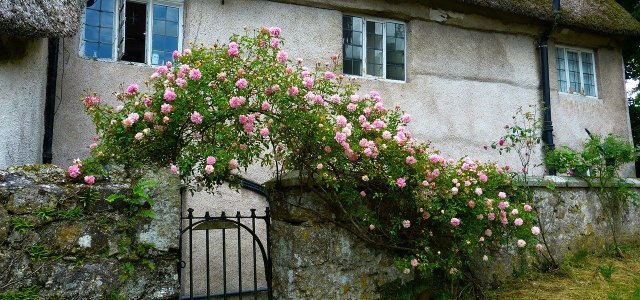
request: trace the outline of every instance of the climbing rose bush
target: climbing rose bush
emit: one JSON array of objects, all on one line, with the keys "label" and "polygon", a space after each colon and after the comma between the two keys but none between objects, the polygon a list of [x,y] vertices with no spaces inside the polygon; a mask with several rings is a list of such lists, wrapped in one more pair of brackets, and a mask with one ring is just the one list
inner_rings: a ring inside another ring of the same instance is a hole
[{"label": "climbing rose bush", "polygon": [[[258,163],[274,167],[276,180],[283,174],[294,171],[331,206],[353,232],[367,241],[398,251],[398,265],[407,272],[420,269],[425,275],[441,269],[454,278],[469,270],[469,262],[481,258],[489,259],[494,250],[504,247],[515,249],[531,248],[537,231],[529,204],[520,202],[518,192],[512,185],[513,174],[494,163],[485,163],[468,157],[453,159],[444,157],[427,143],[415,139],[407,127],[412,118],[398,107],[387,105],[378,92],[363,93],[342,74],[338,56],[333,54],[329,61],[310,68],[304,67],[301,60],[292,61],[285,49],[279,28],[263,28],[252,34],[233,35],[227,45],[215,44],[209,48],[198,46],[173,55],[174,61],[158,67],[144,84],[132,84],[115,96],[122,103],[114,107],[103,103],[97,95],[89,95],[83,100],[87,113],[92,116],[98,132],[98,141],[90,146],[92,153],[90,160],[104,164],[115,162],[133,168],[156,165],[168,168],[188,183],[213,189],[224,182],[237,184],[241,170]],[[68,170],[73,178],[89,175],[80,162]]]}]

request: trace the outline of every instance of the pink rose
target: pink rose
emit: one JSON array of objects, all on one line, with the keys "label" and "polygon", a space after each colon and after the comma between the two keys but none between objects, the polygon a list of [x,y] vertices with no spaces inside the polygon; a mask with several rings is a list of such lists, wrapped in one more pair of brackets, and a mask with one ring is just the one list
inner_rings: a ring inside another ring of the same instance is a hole
[{"label": "pink rose", "polygon": [[461,222],[460,219],[456,218],[451,218],[450,222],[452,226],[459,226]]},{"label": "pink rose", "polygon": [[403,220],[402,222],[402,226],[405,228],[409,228],[411,225],[411,224],[410,220]]},{"label": "pink rose", "polygon": [[191,116],[190,119],[193,123],[197,124],[201,124],[203,120],[203,119],[200,113],[196,111],[194,111]]},{"label": "pink rose", "polygon": [[239,165],[238,161],[235,159],[231,159],[229,163],[229,168],[232,170],[237,169]]},{"label": "pink rose", "polygon": [[540,234],[540,228],[537,226],[533,226],[531,229],[531,231],[533,235],[537,235]]},{"label": "pink rose", "polygon": [[520,226],[523,225],[523,219],[519,218],[516,218],[514,221],[514,225],[516,226]]},{"label": "pink rose", "polygon": [[199,69],[193,69],[189,71],[189,77],[193,80],[199,80],[202,76],[202,75]]},{"label": "pink rose", "polygon": [[138,89],[139,88],[137,84],[134,83],[134,84],[129,85],[127,88],[127,94],[131,95],[137,93]]},{"label": "pink rose", "polygon": [[95,177],[92,175],[88,176],[85,176],[84,178],[84,182],[89,185],[93,185],[95,182]]},{"label": "pink rose", "polygon": [[278,27],[270,27],[268,30],[270,34],[270,35],[278,37],[281,33],[281,29]]}]

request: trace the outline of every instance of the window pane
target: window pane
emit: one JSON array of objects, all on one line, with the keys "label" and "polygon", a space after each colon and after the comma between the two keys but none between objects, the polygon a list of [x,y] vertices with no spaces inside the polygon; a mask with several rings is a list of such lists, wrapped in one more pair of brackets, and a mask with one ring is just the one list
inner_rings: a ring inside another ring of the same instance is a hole
[{"label": "window pane", "polygon": [[346,44],[348,45],[344,45],[343,50],[343,55],[345,59],[353,59],[353,46]]},{"label": "window pane", "polygon": [[558,88],[559,92],[567,92],[566,70],[565,69],[565,57],[564,48],[556,48],[556,60],[557,72]]},{"label": "window pane", "polygon": [[96,27],[87,25],[86,27],[85,25],[85,35],[84,37],[85,41],[98,42],[99,40],[99,27]]},{"label": "window pane", "polygon": [[112,28],[100,28],[100,42],[102,43],[106,43],[111,44],[113,40],[112,37]]},{"label": "window pane", "polygon": [[179,49],[178,48],[179,25],[178,27],[179,12],[178,8],[161,5],[154,5],[154,14],[152,28],[153,26],[152,47],[152,64],[162,64],[173,59],[171,58],[172,51]]},{"label": "window pane", "polygon": [[100,10],[101,4],[101,0],[98,0],[94,1],[91,5],[87,5],[87,8],[91,8],[93,9]]},{"label": "window pane", "polygon": [[166,19],[167,12],[167,8],[166,6],[158,5],[154,5],[153,16],[154,20],[162,20]]},{"label": "window pane", "polygon": [[346,74],[353,74],[352,67],[352,61],[349,59],[345,59],[347,58],[343,59],[343,72]]},{"label": "window pane", "polygon": [[100,12],[95,10],[89,9],[86,10],[85,23],[86,25],[95,26],[99,26],[100,24]]},{"label": "window pane", "polygon": [[165,21],[154,19],[153,23],[153,32],[154,34],[165,35]]},{"label": "window pane", "polygon": [[349,30],[349,31],[353,30],[353,18],[355,17],[347,16],[343,16],[343,29],[345,30]]},{"label": "window pane", "polygon": [[368,75],[377,76],[382,76],[383,69],[382,68],[382,64],[377,64],[367,63],[367,73]]},{"label": "window pane", "polygon": [[174,52],[173,51],[178,49],[178,39],[175,37],[165,37],[165,43],[163,49],[160,50],[162,50],[170,52]]},{"label": "window pane", "polygon": [[113,12],[115,8],[115,0],[97,0],[89,7],[85,11],[84,38],[83,36],[84,48],[84,55],[88,57],[97,58],[104,58],[111,59],[112,57],[113,35],[113,28],[114,16]]},{"label": "window pane", "polygon": [[400,80],[404,80],[404,66],[400,65],[387,65],[387,71],[386,69],[387,75],[387,79]]},{"label": "window pane", "polygon": [[106,27],[110,28],[113,27],[113,13],[103,12],[101,12],[100,15],[100,27]]},{"label": "window pane", "polygon": [[362,56],[362,47],[363,42],[362,25],[362,19],[357,17],[347,16],[343,16],[343,71],[345,74],[358,75],[362,74],[361,70],[362,66],[361,62]]},{"label": "window pane", "polygon": [[362,61],[360,60],[353,60],[353,73],[351,74],[361,76],[362,74],[362,67],[363,69]]},{"label": "window pane", "polygon": [[152,40],[152,49],[156,50],[157,49],[161,49],[164,47],[165,41],[165,36],[161,35],[158,35],[154,34]]},{"label": "window pane", "polygon": [[98,58],[98,43],[89,42],[85,42],[85,48],[84,55],[88,57]]},{"label": "window pane", "polygon": [[579,67],[579,62],[578,53],[573,51],[566,51],[568,64],[569,80],[569,85],[570,89],[569,92],[574,92],[578,93],[581,92],[580,72]]},{"label": "window pane", "polygon": [[353,46],[353,58],[358,60],[362,60],[362,47],[358,46]]},{"label": "window pane", "polygon": [[405,70],[405,28],[404,24],[388,22],[386,25],[386,79],[405,80],[404,76]]},{"label": "window pane", "polygon": [[167,36],[178,37],[178,23],[172,22],[167,21],[165,26],[166,34]]},{"label": "window pane", "polygon": [[169,21],[176,22],[176,24],[179,20],[179,9],[177,8],[171,7],[167,7],[166,18]]},{"label": "window pane", "polygon": [[595,88],[596,84],[595,83],[595,73],[594,68],[593,53],[581,52],[582,66],[583,75],[584,83],[584,91],[587,96],[596,96]]},{"label": "window pane", "polygon": [[382,32],[383,28],[383,24],[379,22],[368,21],[366,26],[367,30],[366,34],[367,38],[366,45],[367,52],[366,50],[367,73],[368,75],[379,76],[383,76],[383,37]]},{"label": "window pane", "polygon": [[115,0],[101,0],[101,10],[107,12],[113,12],[115,8]]},{"label": "window pane", "polygon": [[362,46],[363,37],[362,36],[362,32],[356,32],[355,30],[352,34],[353,38],[353,45],[355,45]]},{"label": "window pane", "polygon": [[112,44],[110,44],[100,43],[99,46],[98,56],[101,58],[111,58],[112,56]]}]

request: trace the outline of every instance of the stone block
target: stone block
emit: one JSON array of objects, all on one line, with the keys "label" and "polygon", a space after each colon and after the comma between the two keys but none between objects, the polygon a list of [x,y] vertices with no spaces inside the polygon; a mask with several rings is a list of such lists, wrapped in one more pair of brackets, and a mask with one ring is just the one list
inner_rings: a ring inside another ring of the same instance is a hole
[{"label": "stone block", "polygon": [[58,201],[63,194],[64,190],[56,185],[42,184],[44,185],[31,186],[20,188],[15,190],[9,195],[6,208],[9,212],[16,214],[32,214],[39,208],[44,206],[55,207]]},{"label": "stone block", "polygon": [[10,217],[7,211],[1,206],[0,207],[0,243],[5,240],[7,239],[9,232],[11,224],[10,221]]},{"label": "stone block", "polygon": [[155,202],[151,209],[155,212],[155,217],[147,224],[143,226],[138,235],[139,241],[145,243],[153,243],[156,249],[163,251],[179,248],[180,222],[181,195],[180,188],[180,181],[179,177],[172,174],[167,170],[163,170],[155,172],[148,172],[141,180],[156,180],[156,186],[150,189],[149,194]]}]

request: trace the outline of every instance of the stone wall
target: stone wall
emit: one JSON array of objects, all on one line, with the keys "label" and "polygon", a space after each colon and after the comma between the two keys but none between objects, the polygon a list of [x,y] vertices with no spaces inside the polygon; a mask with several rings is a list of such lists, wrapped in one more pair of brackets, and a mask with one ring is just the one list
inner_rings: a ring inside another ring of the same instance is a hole
[{"label": "stone wall", "polygon": [[[285,299],[380,299],[379,288],[386,283],[408,281],[413,277],[405,275],[393,266],[393,257],[390,253],[372,247],[343,227],[338,226],[330,209],[320,204],[322,200],[307,189],[298,187],[296,179],[288,179],[271,195],[270,204],[273,219],[271,233],[274,297]],[[539,210],[547,242],[553,255],[559,262],[579,250],[602,251],[605,244],[611,244],[611,232],[595,191],[589,189],[586,182],[572,177],[547,176],[532,178],[531,185],[534,190],[535,204]],[[486,263],[479,261],[473,269],[477,271],[477,275],[488,287],[511,277],[519,259],[515,253],[505,250]],[[624,243],[640,241],[640,208],[632,206],[624,211],[617,221],[619,242]],[[633,179],[627,180],[636,187],[640,187],[640,181]]]},{"label": "stone wall", "polygon": [[164,173],[148,173],[142,180],[153,179],[158,184],[147,192],[156,202],[152,208],[156,215],[152,220],[132,216],[130,207],[120,201],[109,203],[104,198],[113,193],[130,194],[130,187],[126,180],[99,181],[93,186],[70,182],[61,168],[49,165],[27,165],[0,171],[0,271],[0,298],[16,291],[32,291],[44,299],[101,299],[107,297],[114,299],[175,299],[180,291],[177,270],[179,239],[180,196],[179,179],[175,176]]},{"label": "stone wall", "polygon": [[270,195],[270,208],[272,213],[271,242],[271,256],[273,272],[273,291],[275,299],[379,299],[378,288],[388,283],[398,280],[409,280],[410,276],[404,274],[394,266],[394,257],[383,250],[372,247],[343,227],[338,225],[330,209],[322,205],[322,200],[305,188],[300,188],[294,180],[286,182]]}]

